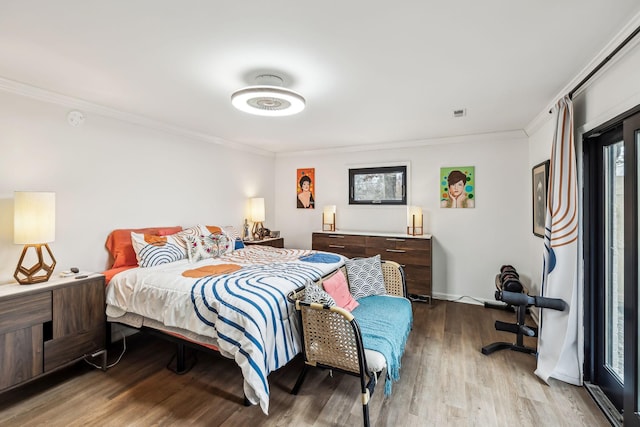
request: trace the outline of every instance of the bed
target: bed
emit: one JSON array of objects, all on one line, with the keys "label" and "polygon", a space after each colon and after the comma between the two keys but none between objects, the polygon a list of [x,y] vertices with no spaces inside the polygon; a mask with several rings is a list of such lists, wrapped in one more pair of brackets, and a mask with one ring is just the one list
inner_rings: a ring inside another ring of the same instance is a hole
[{"label": "bed", "polygon": [[[220,234],[236,242],[231,250],[227,245],[214,256],[196,260],[180,259],[169,261],[143,267],[134,265],[123,266],[117,261],[120,254],[113,250],[112,236],[119,233],[126,240],[127,233],[132,236],[131,231],[115,230],[107,241],[107,246],[115,259],[112,269],[107,271],[106,310],[108,321],[120,323],[137,328],[145,327],[216,349],[224,356],[235,360],[243,373],[245,398],[253,404],[259,404],[264,413],[268,415],[269,399],[268,374],[285,365],[301,351],[300,335],[295,308],[287,299],[288,294],[306,283],[317,280],[341,267],[344,263],[344,256],[309,250],[284,249],[255,245],[245,247],[237,246],[237,239],[229,232]],[[176,227],[169,229],[144,229],[145,240],[157,246],[153,232],[168,247]]]}]

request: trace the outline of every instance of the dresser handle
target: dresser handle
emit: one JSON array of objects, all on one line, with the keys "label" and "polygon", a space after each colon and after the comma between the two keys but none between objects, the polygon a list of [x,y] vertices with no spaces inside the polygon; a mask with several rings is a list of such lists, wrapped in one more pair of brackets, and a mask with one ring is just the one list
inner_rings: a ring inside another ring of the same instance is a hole
[{"label": "dresser handle", "polygon": [[329,247],[332,248],[338,248],[343,249],[346,247],[343,245],[336,245],[330,244]]},{"label": "dresser handle", "polygon": [[329,235],[329,238],[343,238],[346,236],[340,235]]},{"label": "dresser handle", "polygon": [[387,241],[393,241],[402,242],[406,241],[406,239],[398,238],[386,238]]},{"label": "dresser handle", "polygon": [[404,253],[407,251],[403,250],[387,249],[386,248],[386,252],[400,253]]}]

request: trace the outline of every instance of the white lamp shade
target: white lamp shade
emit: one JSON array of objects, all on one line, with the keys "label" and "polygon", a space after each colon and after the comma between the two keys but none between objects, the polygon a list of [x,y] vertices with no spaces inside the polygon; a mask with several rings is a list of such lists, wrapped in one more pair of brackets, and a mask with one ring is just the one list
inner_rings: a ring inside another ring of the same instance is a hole
[{"label": "white lamp shade", "polygon": [[43,244],[55,241],[55,192],[22,192],[16,191],[14,194],[14,244]]},{"label": "white lamp shade", "polygon": [[323,207],[323,223],[329,225],[334,225],[334,215],[336,212],[336,206],[334,205],[328,205]]},{"label": "white lamp shade", "polygon": [[407,206],[407,227],[422,227],[422,208],[417,206]]},{"label": "white lamp shade", "polygon": [[264,198],[251,198],[251,218],[252,222],[261,222],[265,221],[265,211]]}]

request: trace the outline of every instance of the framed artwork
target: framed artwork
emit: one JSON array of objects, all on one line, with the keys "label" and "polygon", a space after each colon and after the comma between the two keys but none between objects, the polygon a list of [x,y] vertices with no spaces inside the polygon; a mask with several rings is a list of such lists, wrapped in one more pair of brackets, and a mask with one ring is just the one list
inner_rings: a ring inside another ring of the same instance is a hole
[{"label": "framed artwork", "polygon": [[304,209],[314,209],[315,207],[314,195],[315,185],[315,168],[303,168],[297,170],[296,180],[297,192],[296,202],[297,208]]},{"label": "framed artwork", "polygon": [[377,167],[349,169],[349,205],[407,205],[407,166],[392,166],[390,167]]},{"label": "framed artwork", "polygon": [[547,199],[548,178],[550,161],[548,160],[537,165],[532,168],[532,226],[533,234],[539,237],[544,237],[545,227],[545,218]]},{"label": "framed artwork", "polygon": [[441,168],[440,177],[440,196],[441,194],[440,205],[443,208],[475,208],[475,166],[465,166],[463,167],[445,167]]}]

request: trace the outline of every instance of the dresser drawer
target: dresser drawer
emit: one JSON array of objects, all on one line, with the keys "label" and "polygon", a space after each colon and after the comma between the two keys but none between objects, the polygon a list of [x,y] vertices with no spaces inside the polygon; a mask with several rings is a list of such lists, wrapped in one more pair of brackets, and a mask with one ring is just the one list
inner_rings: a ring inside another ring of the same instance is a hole
[{"label": "dresser drawer", "polygon": [[430,265],[430,252],[425,250],[416,251],[418,250],[411,251],[400,249],[381,248],[371,247],[367,247],[365,253],[365,257],[371,257],[379,254],[382,260],[389,260],[394,261],[402,265],[417,265],[426,266]]},{"label": "dresser drawer", "polygon": [[326,234],[314,233],[312,236],[312,249],[317,250],[331,252],[340,254],[349,258],[360,257],[365,257],[365,236],[332,234]]},{"label": "dresser drawer", "polygon": [[52,301],[51,292],[42,292],[37,294],[21,296],[0,301],[0,334],[21,329],[46,322],[52,320]]},{"label": "dresser drawer", "polygon": [[408,251],[419,250],[428,251],[430,247],[430,241],[424,239],[387,237],[374,237],[368,236],[366,239],[366,247],[372,247]]},{"label": "dresser drawer", "polygon": [[432,275],[430,266],[419,266],[407,265],[404,269],[408,292],[412,294],[422,295],[426,295],[430,296],[432,292],[432,288],[431,279]]}]

